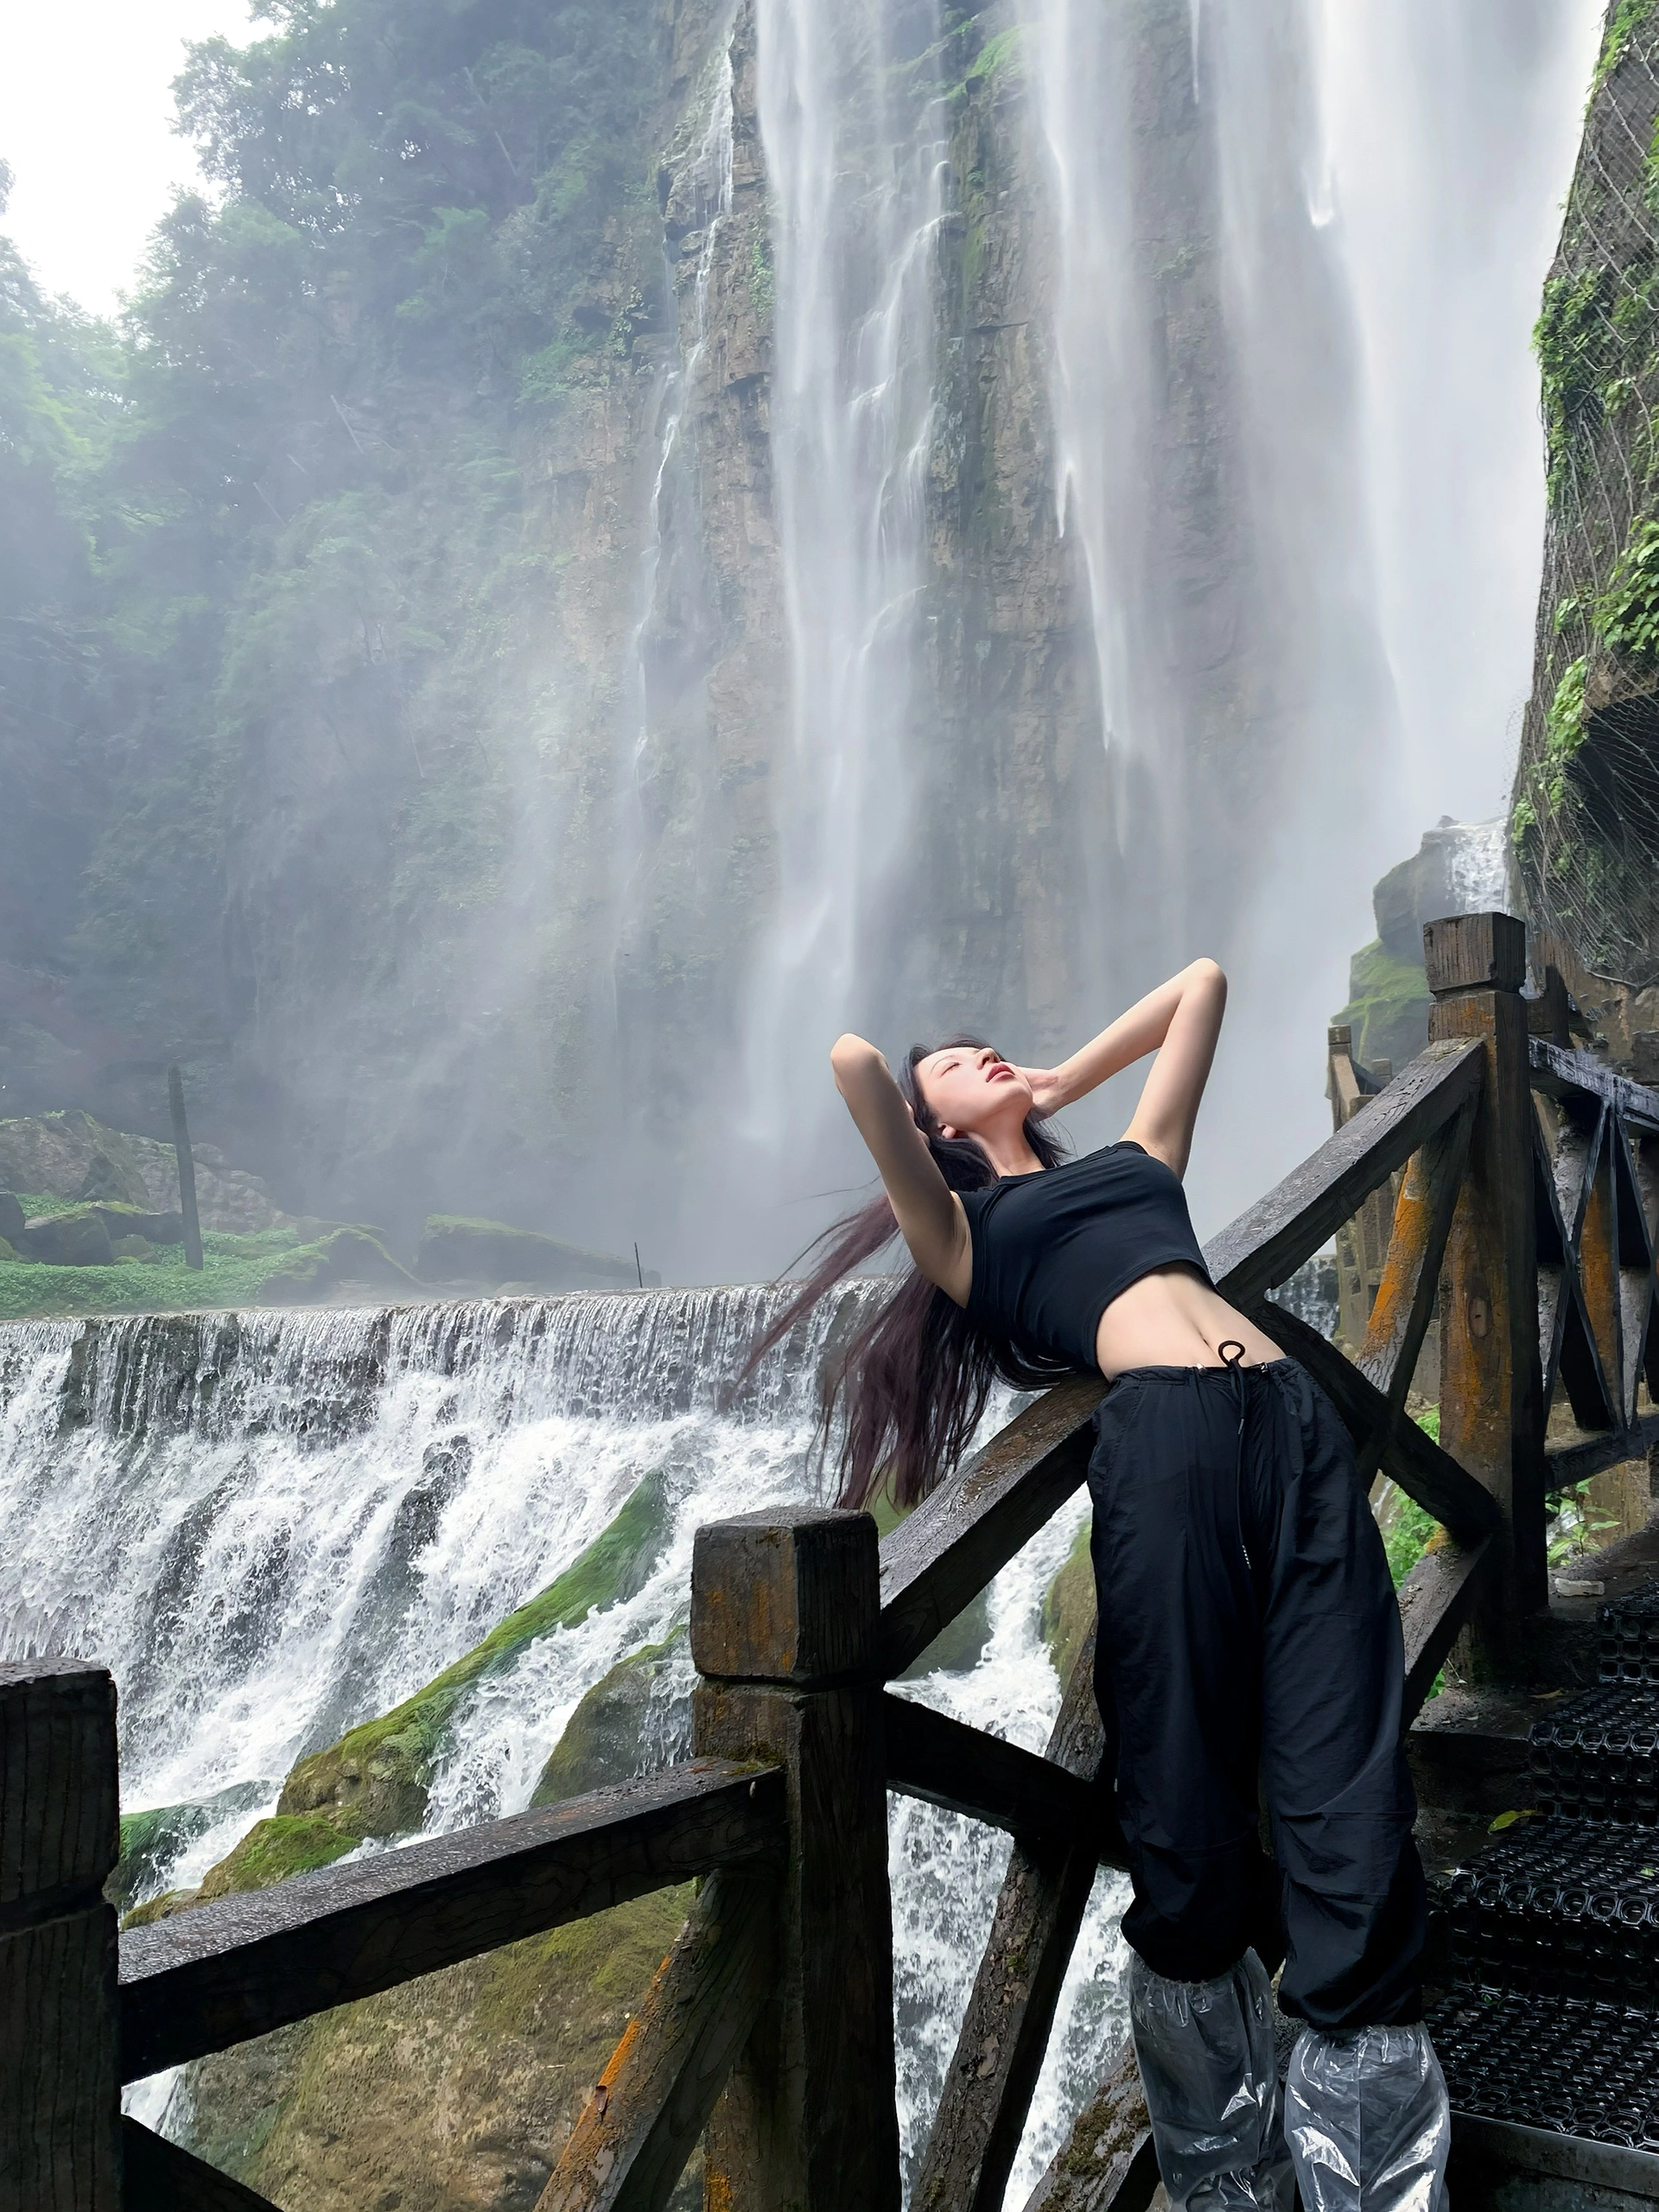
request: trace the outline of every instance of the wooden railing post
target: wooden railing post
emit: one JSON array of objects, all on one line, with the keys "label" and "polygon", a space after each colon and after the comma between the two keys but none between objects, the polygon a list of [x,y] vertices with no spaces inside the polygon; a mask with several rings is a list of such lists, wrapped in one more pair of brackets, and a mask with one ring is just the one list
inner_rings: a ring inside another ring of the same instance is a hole
[{"label": "wooden railing post", "polygon": [[775,1987],[714,2112],[705,2137],[706,2204],[724,2212],[897,2212],[900,2196],[893,2044],[892,1942],[879,1654],[879,1559],[875,1522],[865,1515],[785,1506],[698,1530],[692,1573],[691,1652],[702,1679],[695,1695],[695,1742],[699,1755],[766,1758],[785,1767],[790,1822]]},{"label": "wooden railing post", "polygon": [[114,1685],[108,1673],[74,1663],[42,1661],[0,1668],[0,2212],[119,2212],[121,2190],[116,1917],[100,1891],[119,1854]]},{"label": "wooden railing post", "polygon": [[1486,1070],[1468,1161],[1446,1249],[1440,1287],[1440,1435],[1443,1447],[1493,1494],[1503,1519],[1495,1539],[1499,1549],[1459,1648],[1459,1666],[1475,1678],[1505,1672],[1515,1653],[1519,1618],[1547,1603],[1543,1480],[1544,1412],[1538,1335],[1536,1229],[1534,1203],[1534,1109],[1530,1090],[1527,1007],[1520,994],[1526,963],[1525,926],[1513,916],[1489,912],[1430,922],[1425,928],[1426,968],[1433,1003],[1430,1040],[1478,1037],[1485,1047]]}]

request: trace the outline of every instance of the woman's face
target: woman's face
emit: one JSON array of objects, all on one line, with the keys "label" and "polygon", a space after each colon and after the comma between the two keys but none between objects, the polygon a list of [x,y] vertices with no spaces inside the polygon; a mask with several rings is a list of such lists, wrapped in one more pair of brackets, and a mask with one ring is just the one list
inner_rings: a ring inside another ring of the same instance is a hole
[{"label": "woman's face", "polygon": [[1020,1126],[1033,1109],[1033,1097],[1027,1078],[988,1046],[948,1046],[929,1055],[916,1065],[915,1077],[919,1092],[939,1122],[945,1136],[986,1135],[995,1129]]}]

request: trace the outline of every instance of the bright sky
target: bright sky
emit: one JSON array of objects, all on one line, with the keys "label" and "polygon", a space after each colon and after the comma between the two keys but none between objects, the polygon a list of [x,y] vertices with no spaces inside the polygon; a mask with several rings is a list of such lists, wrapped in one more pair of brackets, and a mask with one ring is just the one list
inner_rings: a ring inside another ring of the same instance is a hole
[{"label": "bright sky", "polygon": [[9,210],[0,220],[48,291],[68,295],[90,310],[109,312],[131,282],[149,236],[178,185],[199,181],[192,149],[172,133],[172,80],[182,67],[184,42],[222,33],[241,44],[252,35],[247,0],[0,0],[0,156],[16,173]]}]

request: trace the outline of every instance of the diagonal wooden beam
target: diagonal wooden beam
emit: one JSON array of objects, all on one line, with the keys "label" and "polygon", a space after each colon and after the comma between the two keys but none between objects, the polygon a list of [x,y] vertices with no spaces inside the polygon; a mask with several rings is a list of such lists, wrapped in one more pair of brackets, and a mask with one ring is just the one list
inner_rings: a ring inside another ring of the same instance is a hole
[{"label": "diagonal wooden beam", "polygon": [[1057,1763],[951,1718],[915,1700],[882,1694],[888,1788],[973,1817],[1018,1836],[1082,1844],[1095,1853],[1097,1864],[1124,1865],[1125,1847],[1109,1806],[1094,1787]]},{"label": "diagonal wooden beam", "polygon": [[895,1679],[1044,1524],[1084,1479],[1094,1434],[1089,1422],[1106,1389],[1099,1375],[1063,1382],[1028,1406],[880,1543],[882,1675]]},{"label": "diagonal wooden beam", "polygon": [[268,2199],[128,2116],[121,2123],[123,2171],[121,2212],[278,2212]]},{"label": "diagonal wooden beam", "polygon": [[1459,1039],[1431,1045],[1364,1108],[1264,1197],[1205,1246],[1205,1262],[1218,1290],[1234,1304],[1246,1309],[1288,1277],[1442,1125],[1479,1092],[1484,1061],[1478,1039]]},{"label": "diagonal wooden beam", "polygon": [[[1000,2212],[1050,2035],[1060,1991],[1093,1885],[1097,1854],[1082,1843],[1015,1841],[991,1928],[911,2199],[913,2212]],[[1095,1782],[1104,1739],[1093,1694],[1095,1632],[1092,1625],[1077,1657],[1048,1745],[1047,1758],[1087,1783]]]},{"label": "diagonal wooden beam", "polygon": [[1402,1719],[1402,1731],[1408,1728],[1429,1695],[1434,1681],[1472,1607],[1481,1576],[1491,1558],[1492,1538],[1484,1537],[1467,1548],[1449,1541],[1423,1554],[1398,1592],[1405,1652],[1405,1687]]},{"label": "diagonal wooden beam", "polygon": [[1397,1198],[1391,1237],[1364,1342],[1355,1363],[1357,1371],[1386,1394],[1389,1420],[1357,1452],[1358,1472],[1368,1480],[1399,1429],[1416,1362],[1435,1305],[1440,1272],[1469,1154],[1476,1102],[1471,1096],[1453,1119],[1432,1134],[1413,1158]]},{"label": "diagonal wooden beam", "polygon": [[766,1879],[723,1870],[706,1881],[684,1926],[602,2074],[537,2202],[537,2212],[663,2212],[731,2069],[760,2016],[776,1968],[777,1885]]},{"label": "diagonal wooden beam", "polygon": [[1124,2044],[1096,2094],[1079,2113],[1066,2139],[1027,2201],[1024,2212],[1146,2212],[1160,2182],[1147,2110],[1131,2044]]},{"label": "diagonal wooden beam", "polygon": [[1412,1421],[1393,1426],[1388,1401],[1380,1390],[1317,1332],[1288,1312],[1263,1302],[1249,1317],[1305,1368],[1332,1400],[1359,1449],[1381,1430],[1389,1437],[1381,1456],[1383,1470],[1460,1541],[1473,1541],[1496,1527],[1499,1514],[1491,1496]]}]

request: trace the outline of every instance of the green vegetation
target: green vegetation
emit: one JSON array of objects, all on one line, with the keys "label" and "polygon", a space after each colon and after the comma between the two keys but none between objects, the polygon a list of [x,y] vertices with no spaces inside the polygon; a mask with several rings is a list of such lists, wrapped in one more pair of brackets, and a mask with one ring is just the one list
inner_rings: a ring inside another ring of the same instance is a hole
[{"label": "green vegetation", "polygon": [[[161,225],[118,327],[43,297],[9,244],[0,238],[0,936],[10,960],[73,979],[80,1011],[148,1039],[195,1037],[207,1012],[251,1000],[267,957],[237,899],[253,880],[301,990],[322,1003],[352,970],[398,968],[409,1003],[444,986],[467,934],[504,894],[515,812],[525,798],[498,735],[523,728],[530,653],[556,586],[545,556],[546,435],[575,399],[649,366],[639,343],[662,320],[652,109],[667,81],[668,33],[653,0],[271,0],[245,50],[213,38],[193,48],[178,86],[181,127],[200,149],[212,191],[181,196]],[[257,850],[246,825],[287,804],[281,853]]]},{"label": "green vegetation", "polygon": [[1659,666],[1659,520],[1638,516],[1606,589],[1596,603],[1593,619],[1594,633],[1611,649],[1626,659],[1649,667]]},{"label": "green vegetation", "polygon": [[1591,88],[1592,102],[1623,60],[1632,36],[1652,16],[1656,0],[1621,0],[1607,27]]},{"label": "green vegetation", "polygon": [[1385,1058],[1398,1069],[1421,1051],[1427,1039],[1430,996],[1423,968],[1389,951],[1378,940],[1352,956],[1350,970],[1350,1001],[1332,1018],[1335,1024],[1351,1027],[1355,1056],[1368,1065]]},{"label": "green vegetation", "polygon": [[360,1725],[328,1748],[302,1759],[292,1769],[279,1800],[278,1815],[320,1818],[348,1840],[409,1833],[423,1824],[432,1769],[447,1745],[455,1713],[478,1682],[512,1666],[531,1642],[560,1628],[577,1625],[592,1611],[617,1603],[642,1587],[660,1554],[669,1521],[662,1474],[655,1471],[644,1478],[607,1528],[552,1584],[498,1624],[480,1643],[390,1713]]},{"label": "green vegetation", "polygon": [[[154,1244],[143,1256],[121,1257],[105,1267],[53,1266],[0,1254],[0,1320],[89,1314],[231,1308],[254,1305],[276,1258],[297,1255],[297,1238],[292,1229],[276,1229],[249,1236],[203,1233],[204,1267],[198,1272],[187,1268],[181,1244]],[[23,1198],[25,1211],[31,1215],[71,1212],[68,1202],[33,1196]]]},{"label": "green vegetation", "polygon": [[204,1878],[196,1901],[266,1888],[292,1875],[327,1865],[353,1849],[358,1840],[324,1818],[277,1815],[259,1821]]}]

